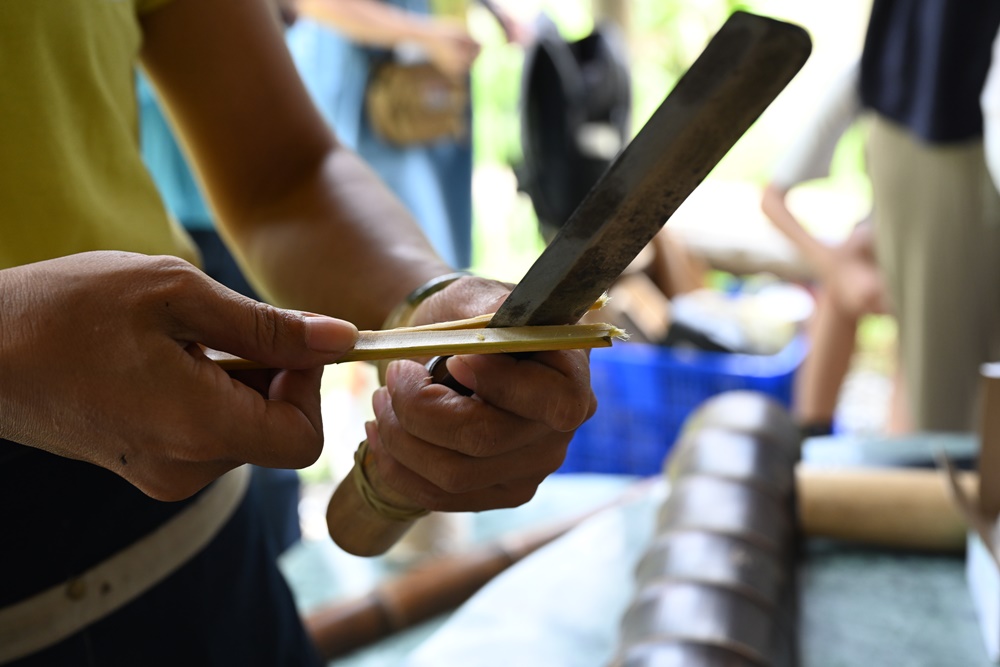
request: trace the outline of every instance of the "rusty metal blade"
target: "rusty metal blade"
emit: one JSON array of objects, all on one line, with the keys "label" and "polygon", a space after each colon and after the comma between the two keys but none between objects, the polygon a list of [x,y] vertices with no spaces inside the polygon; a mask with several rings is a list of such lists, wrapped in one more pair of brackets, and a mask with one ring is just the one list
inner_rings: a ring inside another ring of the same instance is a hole
[{"label": "rusty metal blade", "polygon": [[730,17],[635,138],[610,166],[490,321],[489,327],[566,324],[576,322],[586,310],[615,280],[801,68],[811,51],[811,42],[806,32],[798,26],[738,11]]}]

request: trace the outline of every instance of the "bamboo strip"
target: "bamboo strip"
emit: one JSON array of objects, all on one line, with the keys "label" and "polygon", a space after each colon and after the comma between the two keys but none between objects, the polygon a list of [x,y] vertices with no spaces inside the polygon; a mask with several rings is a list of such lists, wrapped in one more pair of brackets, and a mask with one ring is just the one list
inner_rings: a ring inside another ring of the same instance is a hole
[{"label": "bamboo strip", "polygon": [[[430,331],[472,329],[485,328],[492,318],[494,313],[488,313],[482,315],[470,318],[408,327],[399,327],[391,330],[394,331]],[[588,311],[594,311],[602,309],[610,299],[606,291],[600,298],[591,305]]]},{"label": "bamboo strip", "polygon": [[445,331],[479,329],[485,328],[493,316],[492,312],[479,316],[465,319],[434,323],[422,325],[405,327],[399,327],[385,331],[409,332],[434,331]]},{"label": "bamboo strip", "polygon": [[[599,323],[570,325],[438,330],[419,327],[395,329],[383,331],[360,331],[356,346],[335,362],[368,361],[387,359],[419,358],[463,354],[516,353],[603,347],[610,347],[614,338],[627,339],[627,334],[613,325]],[[212,349],[205,349],[206,355],[226,370],[264,368],[259,363]]]}]

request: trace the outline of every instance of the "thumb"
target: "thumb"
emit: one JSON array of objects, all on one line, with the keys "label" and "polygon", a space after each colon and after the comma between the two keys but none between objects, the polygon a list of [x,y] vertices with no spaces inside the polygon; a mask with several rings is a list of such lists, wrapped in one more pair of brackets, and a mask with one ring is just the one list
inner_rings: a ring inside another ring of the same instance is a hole
[{"label": "thumb", "polygon": [[179,314],[185,333],[181,338],[190,342],[195,342],[275,368],[296,369],[310,368],[334,362],[353,347],[357,340],[358,330],[352,323],[335,318],[304,312],[277,308],[264,303],[255,301],[228,289],[212,290],[211,304],[194,305],[189,309],[173,309],[175,316]]},{"label": "thumb", "polygon": [[420,304],[410,319],[413,325],[456,320],[477,316],[487,313],[494,313],[504,301],[512,289],[512,285],[468,275],[429,297]]}]

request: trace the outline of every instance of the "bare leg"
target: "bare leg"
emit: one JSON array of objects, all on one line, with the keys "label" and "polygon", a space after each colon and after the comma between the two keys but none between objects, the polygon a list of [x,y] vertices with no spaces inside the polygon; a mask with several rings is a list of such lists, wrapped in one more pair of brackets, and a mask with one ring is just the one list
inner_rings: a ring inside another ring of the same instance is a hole
[{"label": "bare leg", "polygon": [[800,425],[804,427],[819,427],[832,424],[840,389],[849,367],[855,347],[857,320],[846,315],[836,307],[824,291],[820,291],[810,327],[811,348],[796,376],[793,403],[793,411]]},{"label": "bare leg", "polygon": [[897,356],[896,371],[893,378],[893,384],[888,415],[886,422],[886,432],[891,435],[900,435],[912,432],[913,428],[907,397],[904,372],[901,361]]}]

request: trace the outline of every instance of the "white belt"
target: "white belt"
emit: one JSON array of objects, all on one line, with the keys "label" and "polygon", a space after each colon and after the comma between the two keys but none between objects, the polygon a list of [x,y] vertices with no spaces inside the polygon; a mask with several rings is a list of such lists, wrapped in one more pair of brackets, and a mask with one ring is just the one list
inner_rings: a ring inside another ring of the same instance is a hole
[{"label": "white belt", "polygon": [[115,554],[79,576],[12,605],[0,609],[0,664],[31,654],[63,640],[128,603],[169,575],[205,547],[234,513],[246,491],[250,474],[249,466],[241,466],[221,477],[189,505],[150,534]]}]

